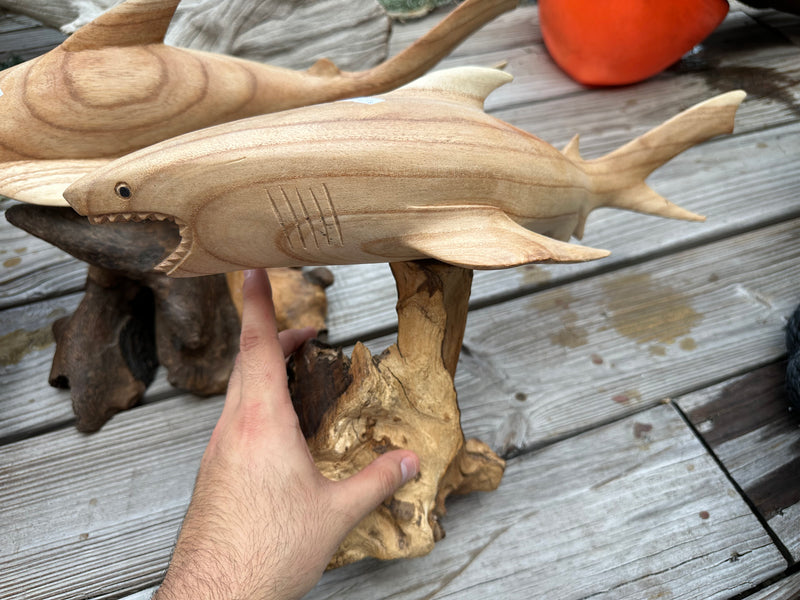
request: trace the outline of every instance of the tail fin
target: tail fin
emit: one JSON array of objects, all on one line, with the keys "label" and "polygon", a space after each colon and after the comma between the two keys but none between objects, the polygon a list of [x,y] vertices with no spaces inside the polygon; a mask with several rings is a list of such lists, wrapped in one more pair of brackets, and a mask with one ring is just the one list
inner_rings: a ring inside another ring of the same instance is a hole
[{"label": "tail fin", "polygon": [[[645,178],[654,170],[680,153],[714,136],[732,132],[736,110],[746,96],[745,92],[739,90],[726,93],[697,104],[616,150],[598,159],[586,161],[580,158],[577,135],[568,145],[563,152],[568,158],[581,165],[589,176],[596,199],[594,207],[605,206],[629,210],[657,216],[696,221],[701,221],[705,218],[686,210],[668,201],[644,183]],[[575,235],[582,234],[583,223]]]},{"label": "tail fin", "polygon": [[496,17],[517,7],[519,0],[466,0],[450,13],[437,25],[407,48],[395,56],[368,70],[351,74],[358,80],[371,82],[371,88],[366,90],[359,88],[361,93],[377,94],[388,91],[414,80],[426,73],[472,33]]}]

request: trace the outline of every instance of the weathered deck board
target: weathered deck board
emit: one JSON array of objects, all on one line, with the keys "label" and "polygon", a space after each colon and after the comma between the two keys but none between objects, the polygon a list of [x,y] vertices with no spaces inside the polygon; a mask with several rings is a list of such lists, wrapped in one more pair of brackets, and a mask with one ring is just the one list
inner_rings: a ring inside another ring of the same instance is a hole
[{"label": "weathered deck board", "polygon": [[10,14],[0,10],[0,33],[2,37],[2,45],[0,45],[0,63],[13,60],[28,60],[49,50],[62,42],[65,36],[56,30],[45,27],[33,19],[20,15]]},{"label": "weathered deck board", "polygon": [[[468,435],[479,437],[505,455],[622,415],[665,397],[685,393],[778,359],[783,353],[783,320],[797,304],[796,282],[800,277],[798,221],[791,221],[555,288],[471,312],[456,382],[464,425]],[[4,400],[11,409],[32,419],[41,408],[9,387]],[[34,355],[18,368],[21,378],[35,386],[37,367],[43,382],[47,376],[46,359]],[[385,336],[369,343],[377,354],[393,341]],[[41,419],[49,419],[49,405],[43,401]]]},{"label": "weathered deck board", "polygon": [[[737,520],[753,518],[670,407],[662,406],[511,461],[499,490],[490,494],[475,494],[453,502],[444,523],[448,535],[428,557],[404,564],[359,564],[327,574],[308,598],[348,598],[352,600],[379,598],[576,598],[603,597],[628,598],[726,598],[748,587],[785,564],[758,527],[749,531],[758,537],[745,541],[736,540]],[[755,566],[767,552],[769,558],[762,567]],[[693,548],[691,556],[682,550],[683,545]]]},{"label": "weathered deck board", "polygon": [[[533,43],[542,44],[537,10],[536,6],[521,6],[498,17],[474,33],[451,53],[450,57],[459,57],[503,50],[510,50]],[[397,54],[423,35],[444,18],[453,7],[444,6],[425,18],[411,21],[393,23],[388,52],[390,56]]]},{"label": "weathered deck board", "polygon": [[109,598],[156,583],[167,561],[194,482],[198,462],[221,407],[221,400],[204,401],[189,396],[119,415],[98,433],[87,436],[69,428],[0,447],[0,505],[4,514],[0,522],[0,598]]},{"label": "weathered deck board", "polygon": [[[738,378],[681,398],[677,402],[725,467],[791,554],[795,561],[800,560],[800,445],[800,419],[790,413],[785,390],[785,361],[781,361]],[[800,303],[800,292],[795,299]]]},{"label": "weathered deck board", "polygon": [[779,581],[752,595],[748,596],[748,600],[796,600],[800,595],[800,574],[795,574]]},{"label": "weathered deck board", "polygon": [[[389,563],[365,562],[327,574],[309,598],[403,598],[488,597],[529,597],[532,589],[543,597],[577,598],[612,590],[620,597],[643,597],[667,590],[673,598],[723,598],[781,572],[787,565],[760,525],[673,409],[667,405],[659,407],[511,461],[501,487],[492,494],[477,494],[453,501],[445,525],[449,535],[427,558]],[[155,583],[164,565],[192,486],[194,471],[220,406],[218,400],[192,405],[192,419],[185,418],[188,399],[176,399],[121,416],[91,438],[66,430],[3,447],[0,451],[3,477],[0,500],[7,518],[0,522],[1,559],[0,598],[17,598],[24,589],[27,598],[105,598]],[[25,498],[24,504],[7,500]]]}]

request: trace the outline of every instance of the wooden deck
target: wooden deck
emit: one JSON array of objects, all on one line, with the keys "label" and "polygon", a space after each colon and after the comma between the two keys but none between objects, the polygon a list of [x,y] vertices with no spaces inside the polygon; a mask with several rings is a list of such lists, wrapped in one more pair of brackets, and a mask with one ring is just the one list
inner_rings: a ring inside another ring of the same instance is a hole
[{"label": "wooden deck", "polygon": [[[500,489],[449,500],[445,539],[426,558],[389,562],[365,561],[327,573],[309,598],[384,599],[481,598],[800,599],[800,427],[788,410],[783,389],[785,321],[800,301],[800,18],[734,6],[726,21],[691,58],[639,86],[589,91],[568,80],[548,59],[539,37],[536,6],[525,6],[495,21],[464,44],[445,64],[495,65],[505,59],[516,80],[491,95],[488,106],[492,113],[561,147],[578,132],[587,158],[609,151],[692,104],[723,91],[742,87],[750,94],[739,112],[735,135],[715,139],[680,156],[651,176],[650,184],[679,205],[708,216],[706,223],[685,223],[607,210],[590,216],[584,244],[612,250],[611,258],[586,265],[536,266],[477,274],[457,384],[465,434],[484,440],[509,461]],[[161,576],[190,495],[198,461],[221,408],[221,398],[201,399],[174,391],[160,375],[141,406],[116,416],[98,433],[84,436],[73,429],[69,394],[46,385],[53,349],[50,323],[76,308],[87,268],[81,262],[1,221],[0,232],[0,599],[146,598]],[[392,341],[394,285],[386,265],[335,268],[336,282],[329,290],[331,340],[346,345],[361,339],[378,352]],[[19,17],[0,17],[0,47],[27,59],[61,37]],[[443,16],[440,11],[422,21],[395,27],[392,45],[396,52]]]}]

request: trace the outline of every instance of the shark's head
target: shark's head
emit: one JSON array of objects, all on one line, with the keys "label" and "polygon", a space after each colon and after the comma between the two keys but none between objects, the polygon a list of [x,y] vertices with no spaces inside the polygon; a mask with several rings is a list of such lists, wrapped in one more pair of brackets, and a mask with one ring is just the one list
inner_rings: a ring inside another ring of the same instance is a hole
[{"label": "shark's head", "polygon": [[[70,185],[63,193],[64,198],[77,213],[86,216],[92,224],[150,221],[171,221],[179,227],[181,241],[168,257],[156,266],[156,270],[168,273],[174,270],[186,257],[192,246],[192,231],[183,212],[187,198],[175,189],[175,179],[169,169],[159,168],[148,156],[137,160],[136,153],[113,161],[85,175]],[[176,199],[170,203],[170,208],[165,212],[165,198]]]}]

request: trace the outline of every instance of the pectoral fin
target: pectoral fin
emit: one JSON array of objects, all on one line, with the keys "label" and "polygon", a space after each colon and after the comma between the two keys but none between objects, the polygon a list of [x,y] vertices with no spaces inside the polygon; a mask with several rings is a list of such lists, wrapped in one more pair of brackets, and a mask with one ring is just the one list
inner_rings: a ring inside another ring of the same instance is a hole
[{"label": "pectoral fin", "polygon": [[500,209],[487,206],[452,206],[445,208],[420,208],[431,225],[426,227],[424,232],[414,233],[408,237],[407,243],[422,254],[449,264],[474,269],[500,269],[531,263],[567,263],[588,261],[605,257],[609,252],[559,241],[528,230],[513,221]]},{"label": "pectoral fin", "polygon": [[27,203],[50,206],[69,206],[62,196],[63,191],[76,180],[99,167],[108,163],[110,159],[76,159],[72,160],[39,160],[17,161],[0,164],[0,194]]}]

